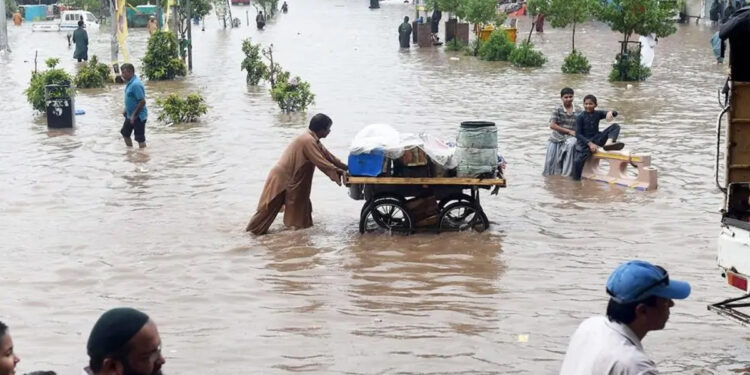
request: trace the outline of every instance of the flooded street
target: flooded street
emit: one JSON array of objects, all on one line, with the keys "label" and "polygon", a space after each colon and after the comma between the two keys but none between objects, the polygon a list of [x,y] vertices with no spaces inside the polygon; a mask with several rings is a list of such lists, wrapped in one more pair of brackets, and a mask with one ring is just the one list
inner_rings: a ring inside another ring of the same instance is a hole
[{"label": "flooded street", "polygon": [[[590,76],[563,76],[559,68],[570,47],[570,31],[549,28],[531,38],[550,60],[542,69],[521,69],[433,49],[399,51],[396,30],[404,15],[414,16],[412,6],[389,0],[372,12],[364,0],[288,1],[291,12],[277,16],[262,32],[245,24],[247,6],[232,9],[243,22],[242,28],[222,30],[213,14],[206,19],[206,30],[194,29],[194,71],[186,80],[146,83],[149,111],[147,150],[126,150],[121,139],[122,86],[79,91],[75,107],[85,110],[72,134],[48,131],[44,117],[34,114],[24,95],[37,50],[41,69],[45,58],[60,57],[66,71],[77,71],[64,33],[31,33],[31,24],[8,28],[12,54],[0,57],[0,140],[0,211],[2,320],[12,328],[20,372],[53,368],[60,374],[78,374],[87,363],[85,344],[93,323],[105,309],[125,305],[143,309],[159,324],[168,374],[282,374],[298,372],[329,374],[557,374],[571,334],[583,318],[606,311],[605,278],[620,262],[637,257],[666,267],[674,278],[690,281],[694,290],[689,299],[677,302],[665,331],[649,333],[643,345],[665,374],[728,374],[746,368],[750,358],[747,330],[707,311],[706,304],[741,294],[722,279],[715,258],[722,195],[713,184],[717,90],[724,82],[726,66],[716,66],[709,44],[711,27],[679,24],[677,33],[658,42],[652,77],[631,87],[606,81],[619,37],[602,24],[586,24],[577,31],[576,44],[593,63]],[[496,121],[501,152],[508,161],[508,187],[494,198],[483,192],[483,206],[493,226],[486,233],[417,234],[406,238],[358,234],[358,218],[361,204],[318,172],[313,184],[314,228],[284,232],[279,219],[269,235],[256,238],[244,232],[271,167],[288,143],[317,111],[330,115],[335,123],[325,145],[343,160],[352,137],[368,123],[388,123],[403,131],[426,131],[443,138],[455,137],[461,120]],[[541,176],[549,130],[546,123],[564,85],[575,88],[577,105],[588,92],[598,96],[600,109],[617,109],[624,142],[635,152],[650,153],[659,172],[659,189],[647,193]],[[241,41],[248,36],[265,45],[273,43],[280,65],[310,83],[317,102],[306,114],[284,115],[271,99],[267,88],[247,88],[241,68]],[[211,109],[197,124],[169,126],[156,121],[155,99],[170,93],[201,92]],[[130,29],[129,49],[139,75],[147,38],[146,29]],[[109,35],[91,30],[89,53],[109,62]],[[528,34],[528,21],[523,19],[518,38]]]}]

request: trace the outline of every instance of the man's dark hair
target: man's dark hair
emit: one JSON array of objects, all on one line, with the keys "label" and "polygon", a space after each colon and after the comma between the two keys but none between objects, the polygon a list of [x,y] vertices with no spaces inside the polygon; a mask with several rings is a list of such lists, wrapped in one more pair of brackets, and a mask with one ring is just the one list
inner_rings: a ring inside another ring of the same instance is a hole
[{"label": "man's dark hair", "polygon": [[309,129],[315,132],[326,130],[328,128],[332,125],[332,121],[330,117],[321,113],[319,113],[311,118],[309,125]]},{"label": "man's dark hair", "polygon": [[572,88],[566,87],[561,90],[560,95],[561,97],[565,95],[574,95],[574,91]]},{"label": "man's dark hair", "polygon": [[116,352],[109,355],[99,356],[99,355],[90,357],[89,362],[89,368],[95,373],[101,371],[103,364],[105,359],[109,357],[119,361],[124,365],[129,366],[128,358],[130,354],[131,350],[131,345],[127,343]]},{"label": "man's dark hair", "polygon": [[7,332],[8,327],[4,323],[0,321],[0,338],[2,338]]},{"label": "man's dark hair", "polygon": [[597,103],[597,99],[594,95],[590,94],[584,97],[583,102],[589,100],[593,101],[594,104],[599,104]]},{"label": "man's dark hair", "polygon": [[629,324],[634,321],[636,317],[635,312],[636,307],[640,304],[644,304],[648,306],[656,306],[658,298],[657,296],[651,296],[644,299],[627,303],[619,303],[610,298],[607,308],[606,315],[610,321],[625,324]]},{"label": "man's dark hair", "polygon": [[407,16],[404,17],[404,22],[408,22],[409,21],[409,17]]},{"label": "man's dark hair", "polygon": [[130,63],[125,63],[121,65],[121,71],[127,70],[132,73],[134,73],[134,66]]},{"label": "man's dark hair", "polygon": [[78,26],[81,27],[85,26],[84,25],[84,21],[83,20],[79,20],[78,22]]}]

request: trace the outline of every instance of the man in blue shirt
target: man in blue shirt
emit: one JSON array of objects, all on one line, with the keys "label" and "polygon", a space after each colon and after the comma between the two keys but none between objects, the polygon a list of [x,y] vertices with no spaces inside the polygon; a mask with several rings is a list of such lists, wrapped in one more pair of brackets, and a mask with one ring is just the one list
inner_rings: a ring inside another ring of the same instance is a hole
[{"label": "man in blue shirt", "polygon": [[138,143],[140,148],[146,148],[145,129],[145,124],[147,120],[147,113],[145,95],[145,89],[142,82],[134,73],[134,67],[131,63],[126,63],[121,66],[121,75],[126,84],[124,92],[124,98],[125,110],[123,113],[125,120],[121,132],[128,147],[132,147],[131,133],[135,133],[135,139]]}]

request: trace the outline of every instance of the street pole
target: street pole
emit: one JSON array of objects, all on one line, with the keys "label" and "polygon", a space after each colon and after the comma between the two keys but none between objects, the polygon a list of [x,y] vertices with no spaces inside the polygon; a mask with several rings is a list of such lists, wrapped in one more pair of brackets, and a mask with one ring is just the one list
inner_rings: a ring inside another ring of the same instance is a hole
[{"label": "street pole", "polygon": [[192,56],[192,35],[191,31],[192,27],[192,10],[190,0],[186,0],[188,18],[187,21],[187,36],[188,44],[187,48],[188,50],[188,68],[191,72],[193,67]]},{"label": "street pole", "polygon": [[6,1],[15,1],[13,0],[0,0],[0,51],[4,51],[11,52],[8,42],[7,28],[6,7]]},{"label": "street pole", "polygon": [[119,66],[118,55],[117,25],[116,14],[116,0],[109,0],[110,8],[111,35],[111,60],[114,65]]}]

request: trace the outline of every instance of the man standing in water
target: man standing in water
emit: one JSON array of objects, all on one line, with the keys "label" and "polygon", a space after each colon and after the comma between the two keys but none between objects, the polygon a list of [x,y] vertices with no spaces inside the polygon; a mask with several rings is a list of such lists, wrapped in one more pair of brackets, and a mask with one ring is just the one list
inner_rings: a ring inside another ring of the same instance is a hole
[{"label": "man standing in water", "polygon": [[640,260],[633,260],[619,266],[608,278],[606,290],[610,297],[605,316],[590,317],[580,325],[571,338],[559,375],[595,375],[610,374],[657,375],[658,371],[654,363],[644,352],[641,342],[648,332],[663,329],[670,315],[670,308],[674,306],[673,299],[686,299],[692,290],[687,282],[671,280],[665,269]]},{"label": "man standing in water", "polygon": [[574,95],[574,90],[567,87],[561,90],[561,105],[554,110],[549,121],[549,128],[553,130],[548,142],[543,174],[544,176],[555,175],[570,176],[573,170],[573,159],[577,140],[575,136],[575,130],[576,118],[583,110],[579,107],[573,105]]},{"label": "man standing in water", "polygon": [[315,166],[340,186],[342,177],[348,167],[328,151],[319,140],[327,137],[331,130],[332,120],[327,115],[319,113],[312,118],[309,124],[309,129],[295,138],[282,154],[281,158],[269,173],[255,214],[247,225],[246,230],[256,235],[261,235],[266,233],[280,210],[284,205],[284,223],[286,227],[307,228],[313,225],[311,213],[312,207],[310,200],[311,187]]},{"label": "man standing in water", "polygon": [[95,324],[90,334],[87,344],[87,351],[89,358],[89,366],[84,369],[84,375],[162,375],[161,367],[165,364],[165,360],[161,353],[161,339],[155,323],[143,312],[130,308],[115,308],[104,313]]},{"label": "man standing in water", "polygon": [[259,11],[256,17],[256,23],[257,29],[261,30],[262,29],[264,28],[266,21],[265,16],[264,16],[262,11]]},{"label": "man standing in water", "polygon": [[127,146],[132,147],[131,133],[135,133],[135,141],[139,143],[139,148],[146,148],[145,130],[145,126],[147,119],[146,97],[145,88],[142,82],[134,73],[134,67],[131,63],[126,63],[121,66],[121,75],[126,84],[124,91],[124,100],[125,110],[123,113],[125,120],[121,129],[121,133]]},{"label": "man standing in water", "polygon": [[400,25],[398,29],[400,46],[402,48],[410,48],[410,42],[412,30],[412,26],[409,22],[409,16],[404,16],[404,22]]},{"label": "man standing in water", "polygon": [[79,62],[86,61],[88,60],[88,54],[87,56],[88,46],[88,36],[86,31],[84,28],[84,24],[83,20],[78,20],[78,28],[73,32],[72,40],[76,45],[73,57]]}]

